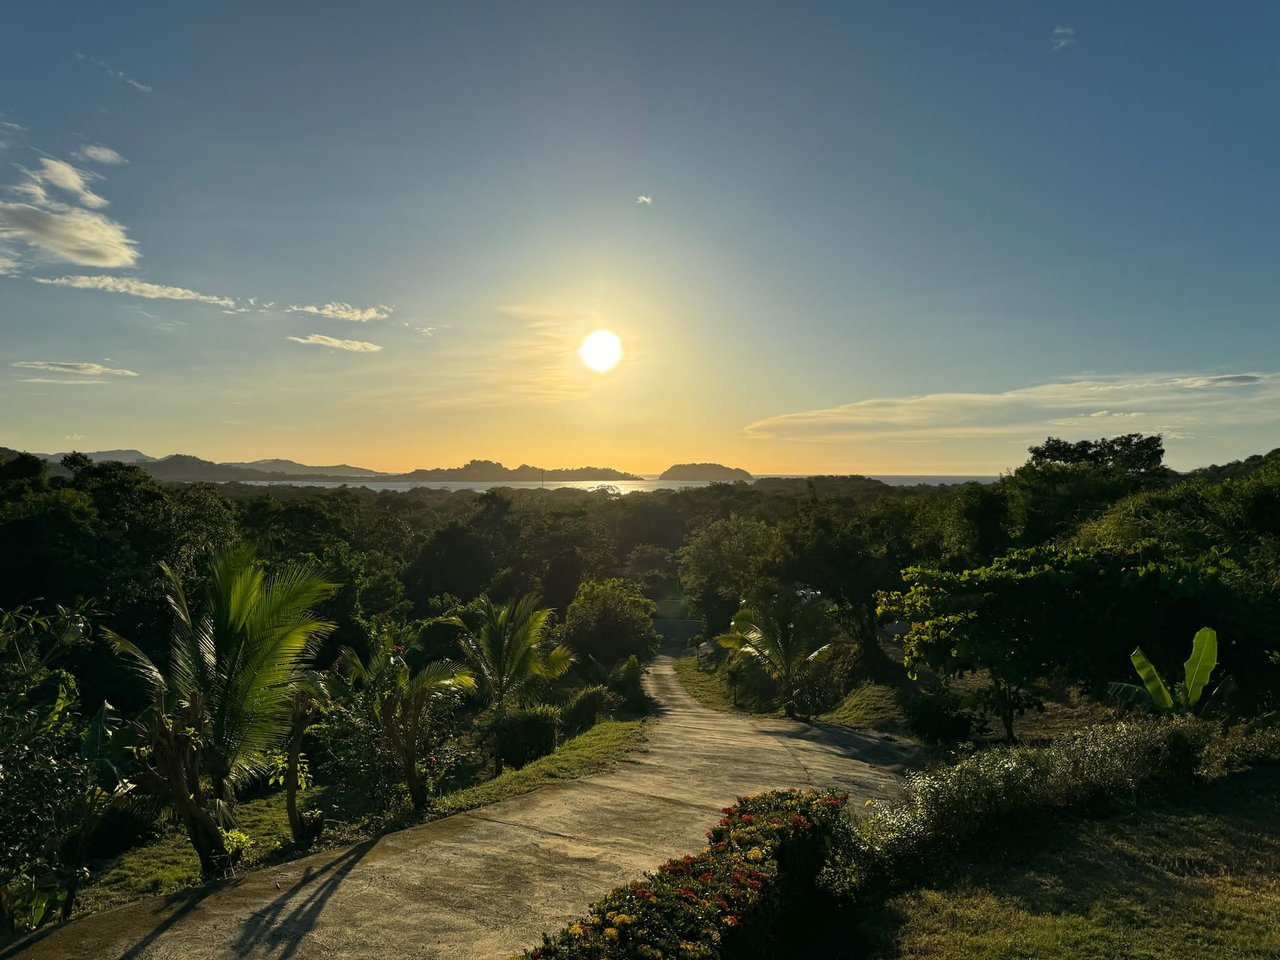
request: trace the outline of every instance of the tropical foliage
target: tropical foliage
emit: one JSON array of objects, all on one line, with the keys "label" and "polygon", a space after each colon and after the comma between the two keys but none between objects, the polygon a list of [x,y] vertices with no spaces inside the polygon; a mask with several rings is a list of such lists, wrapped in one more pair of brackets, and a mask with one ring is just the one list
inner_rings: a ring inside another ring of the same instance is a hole
[{"label": "tropical foliage", "polygon": [[164,567],[167,600],[174,614],[168,662],[162,670],[135,644],[109,631],[114,649],[132,662],[150,690],[151,704],[132,724],[140,743],[137,772],[144,783],[174,806],[208,877],[224,874],[232,864],[219,824],[230,823],[236,788],[267,769],[270,755],[287,739],[291,723],[295,687],[314,647],[332,625],[314,616],[311,610],[335,590],[310,564],[293,565],[270,574],[244,551],[228,551],[213,557],[198,608],[189,603],[184,587],[172,569]]},{"label": "tropical foliage", "polygon": [[[28,927],[72,909],[80,882],[123,848],[149,850],[157,833],[200,850],[208,874],[225,873],[235,855],[226,838],[245,831],[241,866],[284,854],[275,835],[254,830],[244,804],[268,804],[291,851],[315,841],[322,824],[335,841],[449,810],[446,792],[484,790],[557,763],[563,739],[614,713],[648,709],[643,678],[656,624],[676,643],[691,635],[731,640],[702,647],[698,679],[717,690],[733,679],[740,707],[875,725],[891,714],[896,727],[958,751],[989,748],[989,734],[1058,741],[1087,720],[1159,704],[1227,723],[1262,723],[1280,700],[1280,458],[1273,453],[1180,476],[1165,468],[1160,437],[1127,436],[1081,442],[1050,439],[1030,449],[1027,462],[992,483],[894,487],[863,477],[778,478],[623,496],[574,490],[383,491],[161,483],[139,468],[72,455],[59,465],[18,453],[0,463],[0,634],[23,639],[0,646],[0,839],[6,853],[0,887],[5,924]],[[1209,623],[1218,648],[1188,675],[1186,639]],[[553,754],[495,782],[491,772],[554,748]],[[1132,679],[1135,663],[1149,679],[1117,699],[1112,684]]]},{"label": "tropical foliage", "polygon": [[495,710],[495,774],[501,774],[503,767],[502,720],[511,703],[535,681],[562,677],[573,663],[573,654],[566,646],[559,645],[547,651],[544,639],[552,611],[542,606],[538,595],[528,594],[508,604],[498,604],[483,595],[474,609],[451,617],[447,620],[461,630],[460,647],[463,657],[473,670],[476,685],[481,695]]},{"label": "tropical foliage", "polygon": [[390,636],[383,636],[376,644],[365,662],[350,648],[344,648],[342,662],[348,683],[363,689],[364,697],[383,738],[398,763],[413,806],[421,810],[430,800],[433,785],[428,781],[422,764],[434,736],[433,713],[449,707],[461,693],[474,689],[476,685],[470,672],[451,661],[432,661],[411,669],[402,650],[395,649]]},{"label": "tropical foliage", "polygon": [[1111,692],[1133,700],[1148,696],[1154,709],[1163,712],[1188,712],[1200,704],[1202,695],[1218,663],[1218,643],[1216,631],[1203,627],[1194,637],[1191,654],[1184,664],[1184,681],[1170,688],[1139,647],[1135,649],[1130,658],[1143,684],[1141,688],[1130,684],[1114,683],[1109,688]]},{"label": "tropical foliage", "polygon": [[721,645],[757,662],[781,687],[783,709],[789,717],[796,717],[798,708],[798,695],[810,665],[825,660],[833,650],[828,638],[831,632],[827,612],[818,598],[793,592],[782,594],[758,610],[743,606],[733,617],[729,631],[716,639]]}]

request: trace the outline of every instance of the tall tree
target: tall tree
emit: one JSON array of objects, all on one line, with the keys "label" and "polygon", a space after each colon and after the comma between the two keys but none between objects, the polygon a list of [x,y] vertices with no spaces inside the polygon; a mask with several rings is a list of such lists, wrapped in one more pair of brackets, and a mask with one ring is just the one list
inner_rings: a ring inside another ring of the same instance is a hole
[{"label": "tall tree", "polygon": [[174,616],[166,668],[158,667],[138,646],[115,633],[107,632],[117,652],[129,658],[150,689],[151,704],[132,725],[142,740],[141,769],[145,784],[172,802],[197,853],[205,876],[219,876],[230,866],[218,821],[227,816],[235,787],[248,776],[265,770],[268,756],[282,744],[289,732],[295,684],[315,645],[333,626],[313,616],[311,609],[336,590],[309,564],[287,566],[270,575],[246,551],[234,550],[217,554],[209,564],[198,608],[192,606],[177,575],[164,566],[165,594]]}]

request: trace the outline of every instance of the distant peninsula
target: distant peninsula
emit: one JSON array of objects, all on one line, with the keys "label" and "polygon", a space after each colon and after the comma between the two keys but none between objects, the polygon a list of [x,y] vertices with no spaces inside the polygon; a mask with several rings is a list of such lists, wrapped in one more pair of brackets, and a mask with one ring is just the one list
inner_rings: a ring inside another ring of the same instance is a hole
[{"label": "distant peninsula", "polygon": [[659,476],[659,480],[700,481],[718,481],[722,482],[751,481],[754,477],[748,472],[740,468],[734,468],[715,463],[685,463],[671,466]]},{"label": "distant peninsula", "polygon": [[558,481],[630,481],[644,479],[636,475],[605,467],[554,468],[546,469],[526,464],[513,468],[508,468],[499,462],[484,460],[473,460],[463,466],[448,468],[420,468],[405,474],[383,477],[389,480],[449,481],[480,482],[553,480]]}]

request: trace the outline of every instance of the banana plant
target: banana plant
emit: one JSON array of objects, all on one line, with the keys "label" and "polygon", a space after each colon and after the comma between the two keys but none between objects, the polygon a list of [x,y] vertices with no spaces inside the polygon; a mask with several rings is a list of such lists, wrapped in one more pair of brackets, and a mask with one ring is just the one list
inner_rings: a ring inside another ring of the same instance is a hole
[{"label": "banana plant", "polygon": [[1143,684],[1142,688],[1134,684],[1114,683],[1108,687],[1112,695],[1134,702],[1149,702],[1154,709],[1163,713],[1189,713],[1200,703],[1204,690],[1217,666],[1218,641],[1216,631],[1205,626],[1194,635],[1191,654],[1184,664],[1184,679],[1170,688],[1139,647],[1135,649],[1130,659]]}]

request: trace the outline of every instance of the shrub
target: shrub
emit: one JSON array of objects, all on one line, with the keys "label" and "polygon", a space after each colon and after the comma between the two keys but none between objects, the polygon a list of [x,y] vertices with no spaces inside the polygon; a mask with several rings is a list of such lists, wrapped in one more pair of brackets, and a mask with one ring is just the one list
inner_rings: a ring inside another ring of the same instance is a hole
[{"label": "shrub", "polygon": [[950,767],[908,776],[903,798],[877,807],[851,825],[840,840],[833,862],[825,873],[825,880],[838,894],[855,895],[908,878],[920,865],[998,828],[1037,817],[1134,795],[1144,788],[1187,781],[1196,774],[1201,757],[1215,732],[1214,726],[1187,717],[1173,720],[1146,719],[1093,727],[1050,747],[1014,747],[989,749],[971,756]]},{"label": "shrub", "polygon": [[667,862],[643,879],[616,889],[591,907],[590,914],[554,935],[544,935],[542,947],[525,952],[526,960],[634,960],[662,957],[747,958],[778,956],[775,937],[784,934],[787,926],[779,920],[813,899],[816,878],[846,802],[846,795],[793,790],[740,799],[708,833],[709,845],[700,852]]},{"label": "shrub", "polygon": [[592,727],[608,710],[610,691],[604,685],[592,685],[578,690],[563,708],[561,714],[563,732],[567,736],[574,736]]},{"label": "shrub", "polygon": [[631,712],[645,712],[648,708],[648,699],[644,691],[642,682],[644,667],[636,656],[632,656],[612,670],[608,679],[608,688],[619,695],[622,699],[624,709]]},{"label": "shrub", "polygon": [[969,739],[981,725],[973,713],[963,708],[960,697],[948,687],[944,686],[933,692],[908,690],[904,698],[904,704],[911,729],[915,734],[930,743],[950,742]]},{"label": "shrub", "polygon": [[509,710],[495,722],[504,763],[518,768],[533,760],[550,753],[555,749],[561,724],[561,712],[559,708],[548,705],[537,705]]},{"label": "shrub", "polygon": [[1197,772],[1202,777],[1213,779],[1241,770],[1261,762],[1280,762],[1280,727],[1255,723],[1237,725],[1209,740],[1201,754]]},{"label": "shrub", "polygon": [[221,831],[222,837],[227,853],[229,864],[234,867],[244,860],[249,851],[254,845],[254,840],[247,834],[240,830],[234,829]]}]

